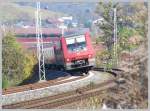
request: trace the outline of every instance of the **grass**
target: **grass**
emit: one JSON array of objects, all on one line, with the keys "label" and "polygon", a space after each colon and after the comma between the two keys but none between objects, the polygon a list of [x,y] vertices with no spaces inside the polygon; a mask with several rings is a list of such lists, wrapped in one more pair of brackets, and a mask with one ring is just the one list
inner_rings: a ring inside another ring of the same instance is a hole
[{"label": "grass", "polygon": [[[21,6],[17,4],[13,3],[6,3],[4,2],[0,4],[0,21],[3,22],[10,22],[18,20],[33,20],[35,17],[35,12],[36,8],[29,6]],[[56,12],[55,12],[47,10],[41,9],[42,15],[42,19],[51,18],[56,18],[58,17],[65,16],[67,15],[62,13]]]}]

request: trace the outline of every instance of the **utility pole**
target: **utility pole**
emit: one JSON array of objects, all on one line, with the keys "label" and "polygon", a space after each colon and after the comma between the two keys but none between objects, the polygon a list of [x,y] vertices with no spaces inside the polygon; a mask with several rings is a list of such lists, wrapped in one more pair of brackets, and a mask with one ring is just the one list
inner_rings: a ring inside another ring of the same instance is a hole
[{"label": "utility pole", "polygon": [[63,24],[58,27],[62,30],[61,31],[62,37],[64,34],[66,28],[67,30],[67,27]]},{"label": "utility pole", "polygon": [[45,68],[44,57],[43,42],[42,32],[41,25],[41,19],[40,6],[40,2],[37,2],[37,9],[35,13],[36,23],[36,33],[37,47],[37,55],[39,66],[39,79],[40,81],[45,80],[46,80],[45,77]]},{"label": "utility pole", "polygon": [[117,14],[116,8],[114,8],[114,39],[113,37],[114,41],[114,63],[117,68],[118,62],[118,55],[117,52],[118,54],[117,49],[117,41],[118,43],[117,36],[117,16],[116,18]]}]

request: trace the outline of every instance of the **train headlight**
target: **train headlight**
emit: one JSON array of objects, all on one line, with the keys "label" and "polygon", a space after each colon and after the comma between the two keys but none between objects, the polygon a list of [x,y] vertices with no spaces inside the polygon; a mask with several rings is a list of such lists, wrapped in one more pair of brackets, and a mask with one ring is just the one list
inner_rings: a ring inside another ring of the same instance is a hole
[{"label": "train headlight", "polygon": [[84,51],[87,51],[87,48],[83,48]]},{"label": "train headlight", "polygon": [[67,58],[67,62],[71,61],[69,60],[71,59]]},{"label": "train headlight", "polygon": [[89,54],[88,57],[91,58],[93,56]]}]

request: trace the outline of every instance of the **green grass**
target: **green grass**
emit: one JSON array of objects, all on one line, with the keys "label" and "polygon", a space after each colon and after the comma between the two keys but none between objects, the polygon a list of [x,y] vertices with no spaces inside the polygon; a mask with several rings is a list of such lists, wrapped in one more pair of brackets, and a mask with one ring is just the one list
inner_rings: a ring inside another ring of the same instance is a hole
[{"label": "green grass", "polygon": [[[0,4],[0,21],[3,22],[10,22],[18,20],[33,20],[35,17],[35,12],[36,8],[28,6],[19,6],[18,4],[12,3],[4,3],[6,2]],[[41,11],[42,13],[42,19],[51,18],[55,18],[63,16],[66,16],[66,14],[57,12],[50,11],[42,9]]]}]

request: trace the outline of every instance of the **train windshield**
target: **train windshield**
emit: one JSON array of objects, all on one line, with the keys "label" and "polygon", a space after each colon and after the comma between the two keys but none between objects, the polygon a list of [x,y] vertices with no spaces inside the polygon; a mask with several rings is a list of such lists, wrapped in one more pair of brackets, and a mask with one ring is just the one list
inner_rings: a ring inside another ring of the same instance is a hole
[{"label": "train windshield", "polygon": [[67,47],[69,52],[76,52],[86,50],[86,43],[85,36],[83,35],[79,35],[81,36],[77,36],[66,38]]}]

